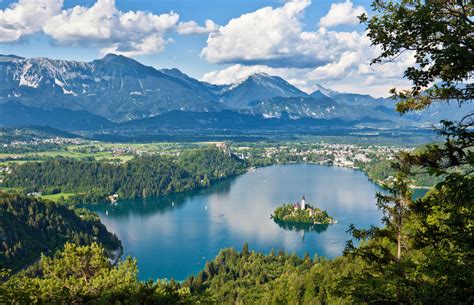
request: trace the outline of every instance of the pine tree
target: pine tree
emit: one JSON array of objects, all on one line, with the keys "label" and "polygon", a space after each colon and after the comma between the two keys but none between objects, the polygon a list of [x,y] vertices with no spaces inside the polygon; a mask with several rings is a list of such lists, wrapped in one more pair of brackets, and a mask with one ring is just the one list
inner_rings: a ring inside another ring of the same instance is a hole
[{"label": "pine tree", "polygon": [[247,256],[249,255],[249,251],[248,244],[249,243],[245,242],[242,248],[241,254],[243,255],[241,256]]},{"label": "pine tree", "polygon": [[[444,143],[427,145],[423,150],[400,154],[395,165],[398,176],[390,190],[390,195],[377,195],[378,205],[384,212],[384,228],[372,228],[368,230],[358,230],[351,226],[350,230],[355,238],[364,241],[357,249],[350,241],[345,253],[363,258],[365,265],[364,270],[347,279],[354,286],[353,297],[361,301],[419,303],[450,303],[469,304],[473,302],[474,282],[474,212],[474,140],[474,113],[469,112],[459,122],[441,121],[441,128],[437,131],[446,138]],[[376,13],[370,19],[364,14],[360,19],[367,24],[369,37],[374,45],[380,46],[382,52],[372,63],[390,61],[408,51],[414,55],[417,64],[405,69],[405,76],[413,83],[410,90],[392,90],[393,97],[398,99],[397,110],[402,114],[411,111],[424,109],[433,103],[457,101],[460,105],[474,100],[474,84],[471,83],[474,69],[474,21],[474,5],[472,1],[420,1],[416,0],[398,1],[377,0],[371,5]],[[412,203],[409,188],[412,168],[443,178],[425,197]],[[368,289],[367,284],[377,288]]]}]

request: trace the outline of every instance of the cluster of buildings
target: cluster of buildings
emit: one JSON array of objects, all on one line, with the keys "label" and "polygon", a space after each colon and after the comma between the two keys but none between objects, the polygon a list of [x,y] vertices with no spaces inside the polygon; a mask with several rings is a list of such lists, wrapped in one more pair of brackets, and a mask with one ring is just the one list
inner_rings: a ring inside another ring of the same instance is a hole
[{"label": "cluster of buildings", "polygon": [[402,151],[406,151],[407,148],[392,146],[380,146],[376,145],[364,146],[360,146],[352,144],[323,144],[320,151],[325,154],[332,154],[334,157],[332,164],[336,166],[349,167],[354,168],[357,161],[364,163],[368,163],[375,159],[375,160],[383,158],[389,160],[393,159],[396,154]]},{"label": "cluster of buildings", "polygon": [[51,138],[33,138],[29,140],[16,140],[8,142],[1,143],[0,145],[3,147],[16,147],[27,146],[31,145],[32,146],[46,144],[69,145],[80,145],[86,143],[86,141],[80,138],[68,138],[58,137],[55,137]]},{"label": "cluster of buildings", "polygon": [[300,210],[298,209],[304,210],[306,209],[306,205],[305,196],[303,195],[301,202],[302,203],[296,202],[293,206],[295,210]]},{"label": "cluster of buildings", "polygon": [[303,194],[301,202],[296,202],[293,206],[294,210],[300,210],[304,211],[307,210],[309,214],[309,216],[314,216],[315,212],[313,208],[306,203],[305,197]]},{"label": "cluster of buildings", "polygon": [[224,142],[217,142],[213,144],[215,145],[215,146],[229,156],[231,156],[232,153],[230,148],[228,144]]},{"label": "cluster of buildings", "polygon": [[0,184],[3,183],[4,179],[3,177],[8,174],[11,173],[11,168],[8,166],[4,166],[0,164]]},{"label": "cluster of buildings", "polygon": [[117,203],[119,198],[118,194],[115,194],[107,196],[107,199],[110,203],[115,204]]},{"label": "cluster of buildings", "polygon": [[104,151],[108,151],[112,153],[113,153],[114,156],[129,155],[141,155],[146,153],[146,151],[137,148],[131,147],[113,147],[107,150],[104,149]]},{"label": "cluster of buildings", "polygon": [[5,165],[0,165],[0,174],[7,174],[11,173],[11,168],[7,165],[3,166]]},{"label": "cluster of buildings", "polygon": [[239,148],[239,156],[243,159],[247,159],[256,155],[260,157],[273,159],[292,158],[301,162],[308,162],[355,168],[357,162],[368,163],[374,160],[385,159],[391,160],[395,155],[401,151],[408,151],[407,147],[370,145],[342,144],[318,143],[313,145],[307,144],[303,144],[299,146],[292,145],[290,149],[288,146],[281,146],[257,148],[251,148],[245,147]]}]

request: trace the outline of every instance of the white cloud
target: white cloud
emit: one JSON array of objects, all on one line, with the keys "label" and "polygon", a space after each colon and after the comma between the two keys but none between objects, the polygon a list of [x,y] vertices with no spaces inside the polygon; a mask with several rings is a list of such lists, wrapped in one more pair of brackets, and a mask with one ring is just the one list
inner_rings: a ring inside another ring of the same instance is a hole
[{"label": "white cloud", "polygon": [[389,89],[396,87],[400,89],[408,89],[410,86],[410,82],[404,79],[393,79],[388,83],[386,79],[382,79],[375,77],[370,77],[366,80],[362,79],[348,79],[343,82],[339,81],[335,82],[325,82],[325,87],[341,92],[364,94],[369,94],[375,97],[386,97],[390,96]]},{"label": "white cloud", "polygon": [[19,40],[24,36],[30,34],[40,31],[44,23],[50,18],[60,12],[63,4],[63,0],[21,0],[12,4],[7,8],[3,10],[0,10],[0,42],[13,42]]},{"label": "white cloud", "polygon": [[358,53],[354,52],[346,52],[341,55],[338,61],[333,62],[323,66],[318,67],[309,73],[308,74],[309,79],[339,79],[343,77],[346,73],[347,69],[349,68],[359,61]]},{"label": "white cloud", "polygon": [[201,54],[204,58],[213,63],[233,63],[256,64],[266,64],[270,66],[292,66],[297,65],[302,66],[306,65],[309,58],[313,61],[318,61],[318,54],[304,54],[304,48],[298,50],[303,40],[301,36],[302,32],[300,18],[305,9],[310,5],[311,0],[293,0],[278,8],[265,7],[251,13],[244,14],[237,18],[231,19],[225,26],[221,26],[217,31],[210,34],[207,41],[207,46],[202,50]]},{"label": "white cloud", "polygon": [[[254,12],[245,14],[231,20],[225,25],[209,35],[206,47],[201,51],[201,56],[212,63],[228,63],[250,65],[265,65],[275,67],[287,67],[312,68],[339,61],[342,54],[364,47],[367,42],[370,47],[370,42],[357,32],[346,32],[328,31],[324,26],[314,31],[304,31],[301,19],[306,8],[311,4],[311,0],[292,0],[279,7],[265,7]],[[359,6],[353,10],[359,12]]]},{"label": "white cloud", "polygon": [[199,26],[195,21],[181,22],[179,24],[177,28],[177,32],[181,35],[190,35],[207,34],[215,31],[218,29],[218,25],[211,20],[209,19],[205,21],[205,25],[203,26]]},{"label": "white cloud", "polygon": [[166,42],[165,36],[168,31],[174,28],[179,19],[179,15],[173,12],[166,14],[156,15],[150,12],[138,11],[122,12],[115,7],[115,0],[98,0],[92,7],[77,6],[63,11],[46,22],[43,28],[44,32],[54,38],[57,43],[71,45],[84,45],[101,47],[101,53],[113,52],[130,56],[153,53],[162,51]]},{"label": "white cloud", "polygon": [[377,97],[389,95],[389,90],[393,87],[408,88],[410,83],[406,80],[402,78],[403,70],[408,66],[414,64],[414,59],[412,54],[407,54],[401,57],[399,61],[395,62],[391,62],[381,65],[369,65],[370,59],[375,51],[369,51],[367,55],[363,56],[360,54],[364,52],[363,49],[359,52],[348,52],[343,54],[338,61],[313,69],[289,68],[275,68],[264,65],[255,65],[249,66],[240,64],[236,64],[223,69],[209,72],[202,76],[200,80],[215,84],[229,84],[241,81],[251,75],[257,73],[266,73],[270,75],[280,76],[293,85],[305,92],[310,93],[314,91],[319,85],[342,92],[348,92],[364,94],[370,94]]},{"label": "white cloud", "polygon": [[[361,75],[377,75],[384,78],[396,79],[400,79],[404,70],[408,67],[416,65],[415,52],[405,52],[399,56],[396,60],[387,62],[380,64],[370,65],[368,60],[357,65],[357,69],[354,73]],[[375,57],[376,54],[371,58]]]},{"label": "white cloud", "polygon": [[307,30],[302,21],[305,11],[311,4],[311,0],[288,0],[280,7],[265,7],[230,20],[227,24],[220,26],[209,19],[202,26],[193,21],[179,23],[179,15],[173,12],[159,15],[143,11],[122,11],[117,8],[114,0],[98,0],[92,7],[78,6],[62,11],[63,0],[19,0],[0,12],[0,42],[12,42],[17,41],[27,35],[42,31],[53,38],[56,43],[69,46],[87,46],[100,48],[102,53],[114,52],[130,56],[161,52],[172,39],[167,37],[168,32],[175,30],[182,35],[209,34],[206,45],[200,55],[211,63],[229,63],[233,65],[222,70],[206,73],[202,79],[214,83],[231,83],[255,73],[263,72],[268,74],[281,76],[308,93],[319,84],[335,89],[357,92],[364,90],[374,90],[377,94],[386,95],[389,88],[401,82],[403,70],[414,63],[413,55],[407,53],[392,62],[382,65],[370,65],[370,60],[379,54],[379,50],[372,46],[366,34],[360,31],[344,32],[327,29],[342,24],[357,24],[356,16],[365,11],[363,7],[354,5],[349,0],[332,5],[328,13],[319,21],[319,28]]},{"label": "white cloud", "polygon": [[349,0],[344,1],[346,2],[340,3],[335,3],[331,5],[329,12],[325,16],[320,19],[319,26],[327,28],[345,24],[355,25],[359,23],[359,21],[357,17],[366,12],[366,10],[361,6],[354,7],[353,3]]},{"label": "white cloud", "polygon": [[327,15],[321,19],[320,28],[313,31],[305,31],[301,21],[304,11],[310,4],[309,0],[292,0],[277,8],[266,7],[233,19],[213,33],[209,35],[206,46],[200,54],[211,63],[233,63],[233,65],[224,69],[206,73],[202,78],[206,81],[219,84],[228,84],[258,72],[281,76],[305,92],[311,92],[318,84],[333,89],[347,92],[368,93],[378,96],[387,96],[390,88],[397,85],[406,86],[407,82],[402,80],[404,69],[414,63],[412,54],[405,54],[395,61],[381,65],[370,65],[371,60],[380,54],[380,50],[372,45],[365,32],[328,30],[327,28],[342,24],[357,24],[357,16],[366,11],[360,6],[355,7],[350,1],[332,5]]},{"label": "white cloud", "polygon": [[271,75],[280,75],[286,71],[286,69],[277,69],[262,65],[247,66],[239,64],[237,64],[221,70],[212,71],[205,74],[201,77],[201,80],[211,83],[221,85],[234,83],[245,79],[254,74],[259,73],[265,73]]}]

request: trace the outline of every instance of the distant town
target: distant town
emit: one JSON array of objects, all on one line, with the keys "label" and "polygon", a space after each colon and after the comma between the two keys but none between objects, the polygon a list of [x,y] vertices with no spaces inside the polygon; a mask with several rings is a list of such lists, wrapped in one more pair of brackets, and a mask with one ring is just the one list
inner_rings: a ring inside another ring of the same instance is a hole
[{"label": "distant town", "polygon": [[177,155],[183,150],[189,148],[195,148],[200,145],[211,144],[231,152],[240,158],[246,160],[258,158],[272,160],[276,163],[301,162],[317,163],[344,167],[357,168],[359,163],[368,163],[375,160],[385,159],[390,160],[401,151],[412,151],[413,147],[399,146],[376,145],[340,144],[326,143],[322,141],[318,143],[267,143],[263,142],[255,143],[236,143],[214,142],[190,143],[155,143],[143,144],[121,143],[108,143],[77,138],[52,137],[54,138],[35,138],[24,140],[10,140],[0,139],[0,162],[28,160],[39,160],[45,157],[63,156],[68,157],[85,157],[90,156],[102,158],[131,157],[149,154]]},{"label": "distant town", "polygon": [[[390,167],[390,163],[399,152],[403,151],[408,152],[414,150],[414,146],[402,145],[385,145],[354,143],[349,138],[344,141],[332,142],[330,138],[312,139],[304,141],[267,141],[249,142],[227,141],[181,142],[120,143],[107,142],[88,139],[68,134],[64,136],[26,128],[19,128],[7,130],[0,130],[0,189],[5,178],[10,172],[13,164],[37,161],[43,161],[58,157],[63,158],[105,160],[109,162],[124,163],[138,156],[159,155],[177,157],[185,151],[205,146],[215,146],[228,154],[245,161],[250,169],[277,164],[308,163],[359,169],[365,172],[371,180],[380,185],[390,185],[394,178],[393,171]],[[430,188],[437,180],[431,176],[425,174],[416,176],[412,186],[418,188]],[[117,199],[109,198],[110,203]]]}]

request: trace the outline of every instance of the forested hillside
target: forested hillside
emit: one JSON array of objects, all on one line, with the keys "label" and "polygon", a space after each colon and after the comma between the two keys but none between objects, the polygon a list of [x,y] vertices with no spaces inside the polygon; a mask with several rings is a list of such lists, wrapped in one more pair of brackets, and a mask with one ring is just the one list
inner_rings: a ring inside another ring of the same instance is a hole
[{"label": "forested hillside", "polygon": [[6,177],[5,185],[11,187],[19,187],[29,191],[38,191],[46,194],[63,192],[77,194],[67,199],[77,203],[87,203],[104,201],[107,195],[118,194],[120,198],[146,197],[190,190],[199,187],[209,186],[212,181],[239,174],[244,172],[246,168],[245,162],[215,147],[205,147],[182,153],[179,157],[161,156],[157,155],[137,157],[123,164],[107,160],[97,161],[93,159],[85,159],[79,160],[64,158],[57,158],[41,162],[30,162],[12,167],[12,172]]},{"label": "forested hillside", "polygon": [[5,268],[16,270],[36,261],[42,253],[51,254],[62,247],[65,242],[72,242],[80,245],[95,242],[99,243],[109,250],[120,250],[121,244],[117,237],[108,232],[106,228],[100,221],[97,215],[84,209],[75,210],[50,202],[45,202],[34,198],[7,194],[0,192],[0,234],[2,241],[0,248],[0,269]]},{"label": "forested hillside", "polygon": [[214,260],[207,263],[204,270],[195,277],[188,278],[184,285],[189,286],[194,293],[205,293],[213,296],[214,300],[220,304],[349,304],[355,301],[347,294],[349,290],[343,287],[342,279],[354,270],[357,264],[348,264],[349,260],[343,257],[332,262],[316,256],[312,258],[307,254],[303,259],[293,254],[288,254],[281,251],[264,254],[250,251],[245,244],[241,252],[231,249],[223,249]]},{"label": "forested hillside", "polygon": [[[97,244],[81,247],[67,243],[64,251],[52,258],[42,257],[37,266],[8,278],[0,286],[0,292],[8,300],[29,304],[34,300],[42,302],[70,303],[74,301],[80,303],[94,302],[103,303],[118,302],[136,304],[148,303],[157,304],[364,304],[396,304],[398,299],[401,304],[472,304],[473,298],[472,287],[473,273],[471,257],[464,255],[470,241],[459,242],[450,249],[443,246],[439,251],[434,245],[424,245],[420,247],[412,247],[406,252],[402,279],[397,275],[397,271],[390,262],[390,255],[397,249],[389,231],[385,230],[387,238],[369,241],[362,249],[379,249],[370,256],[368,251],[364,257],[349,251],[343,256],[330,260],[315,255],[312,259],[308,254],[303,258],[279,250],[264,254],[249,250],[248,244],[244,244],[242,251],[223,249],[214,260],[207,262],[203,270],[182,283],[172,281],[142,282],[137,279],[138,272],[135,261],[128,257],[116,266],[111,265],[102,249]],[[379,264],[369,260],[379,258]],[[416,220],[410,222],[413,226]]]},{"label": "forested hillside", "polygon": [[4,281],[5,273],[0,273],[0,296],[2,302],[17,304],[157,304],[207,304],[211,302],[201,302],[200,297],[191,295],[189,289],[181,288],[177,283],[164,281],[152,282],[142,282],[137,279],[137,272],[136,261],[129,258],[114,266],[110,263],[103,249],[96,242],[86,247],[68,243],[62,252],[52,257],[42,256],[36,267],[20,273]]},{"label": "forested hillside", "polygon": [[[385,184],[390,185],[393,181],[396,175],[396,170],[392,166],[393,161],[387,160],[381,160],[379,161],[375,161],[368,163],[362,163],[358,164],[367,174],[370,179],[377,183],[385,185]],[[413,174],[411,178],[412,184],[417,187],[424,187],[428,188],[442,181],[444,177],[432,175],[428,173],[422,169],[418,168],[412,170]]]}]

